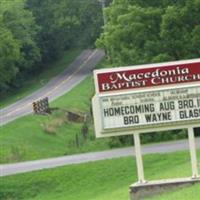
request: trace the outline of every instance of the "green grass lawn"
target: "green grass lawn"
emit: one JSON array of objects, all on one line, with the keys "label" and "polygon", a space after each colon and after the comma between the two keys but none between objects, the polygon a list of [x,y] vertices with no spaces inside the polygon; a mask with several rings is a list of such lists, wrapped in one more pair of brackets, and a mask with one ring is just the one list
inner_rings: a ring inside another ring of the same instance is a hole
[{"label": "green grass lawn", "polygon": [[[81,144],[77,147],[75,143],[75,138],[76,134],[80,134],[83,123],[77,123],[67,122],[64,120],[66,111],[63,109],[71,110],[77,110],[80,112],[85,113],[89,115],[90,99],[93,94],[93,80],[91,76],[85,80],[78,86],[62,97],[58,99],[51,104],[51,107],[56,107],[63,108],[59,111],[55,111],[52,115],[47,116],[29,115],[18,119],[10,123],[0,127],[0,163],[5,163],[22,161],[29,160],[39,159],[58,156],[66,155],[75,153],[84,152],[107,149],[109,148],[109,139],[101,139],[95,140],[92,122],[91,120],[88,126],[89,126],[89,133],[88,140],[84,141],[80,136],[79,142]],[[53,133],[46,131],[46,129],[55,129]]]},{"label": "green grass lawn", "polygon": [[[92,119],[90,115],[90,111],[91,99],[94,94],[94,84],[93,77],[89,76],[71,91],[54,101],[49,105],[53,108],[61,108],[57,111],[54,111],[52,115],[47,116],[29,115],[18,119],[1,127],[0,128],[0,163],[9,163],[30,160],[40,159],[59,156],[67,155],[76,153],[109,149],[110,139],[95,139]],[[82,139],[81,129],[84,123],[73,123],[66,120],[66,110],[78,112],[89,116],[89,120],[88,124],[89,132],[87,141]],[[76,138],[77,134],[79,137],[79,144],[77,147]],[[106,65],[103,61],[100,65]]]},{"label": "green grass lawn", "polygon": [[[122,158],[86,163],[87,164],[72,165],[29,173],[0,178],[0,196],[2,200],[56,200],[116,200],[129,200],[129,185],[137,180],[136,174],[135,159],[132,157]],[[153,180],[165,178],[173,178],[190,176],[190,161],[188,152],[178,152],[171,154],[157,154],[144,156],[145,174],[148,180]],[[149,200],[199,200],[200,192],[200,184],[164,194],[148,199]],[[200,158],[200,150],[198,153],[198,158]]]},{"label": "green grass lawn", "polygon": [[45,85],[49,80],[63,71],[81,52],[81,49],[75,49],[65,52],[64,52],[63,56],[57,61],[52,63],[45,67],[45,68],[39,75],[38,73],[32,77],[28,80],[25,81],[24,86],[20,89],[13,92],[2,99],[0,101],[0,108],[2,108],[11,104],[21,99],[35,91]]},{"label": "green grass lawn", "polygon": [[[93,122],[90,113],[91,98],[94,94],[94,84],[93,77],[89,76],[71,91],[56,100],[49,105],[53,108],[60,108],[60,110],[54,111],[52,115],[47,116],[29,115],[18,119],[10,123],[0,127],[0,163],[10,163],[30,160],[41,159],[85,152],[94,151],[98,151],[112,148],[121,147],[122,145],[117,138],[110,138],[96,139],[94,135]],[[88,125],[89,131],[87,140],[84,140],[81,131],[83,123],[73,123],[66,120],[66,110],[72,110],[70,111],[80,112],[89,116]],[[98,67],[110,66],[105,60]],[[126,145],[130,145],[132,142],[132,137],[127,141]],[[77,135],[79,139],[77,144]]]}]

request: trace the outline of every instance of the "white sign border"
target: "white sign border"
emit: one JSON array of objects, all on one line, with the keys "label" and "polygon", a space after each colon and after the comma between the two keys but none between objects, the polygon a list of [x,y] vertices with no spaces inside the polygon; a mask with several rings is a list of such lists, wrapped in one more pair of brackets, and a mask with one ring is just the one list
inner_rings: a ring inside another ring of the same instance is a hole
[{"label": "white sign border", "polygon": [[[113,96],[122,95],[122,92],[113,92],[109,94],[97,94],[93,97],[92,101],[93,111],[95,130],[96,136],[97,138],[106,137],[116,136],[127,135],[131,135],[135,133],[145,133],[163,131],[169,130],[186,129],[191,126],[198,127],[200,123],[200,119],[192,120],[187,120],[179,121],[177,126],[177,122],[172,122],[162,123],[150,125],[145,125],[145,129],[144,126],[131,127],[127,127],[108,129],[104,130],[103,127],[103,121],[101,111],[100,97],[104,97],[109,96],[109,97]],[[146,88],[140,91],[136,90],[123,92],[123,94],[129,94],[140,93],[158,91],[174,89],[186,89],[192,87],[200,86],[199,84],[200,83],[196,84],[192,83],[194,84],[190,84],[184,85],[180,84],[179,87],[160,87],[156,87],[152,89],[151,90]]]}]

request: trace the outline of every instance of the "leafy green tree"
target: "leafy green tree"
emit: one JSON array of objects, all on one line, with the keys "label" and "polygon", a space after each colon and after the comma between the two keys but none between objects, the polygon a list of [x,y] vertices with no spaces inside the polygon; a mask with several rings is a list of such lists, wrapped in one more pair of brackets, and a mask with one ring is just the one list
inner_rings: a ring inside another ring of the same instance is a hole
[{"label": "leafy green tree", "polygon": [[[95,40],[99,37],[103,27],[103,18],[102,14],[103,14],[101,5],[99,0],[92,0],[94,1],[88,0],[83,0],[80,5],[79,10],[78,18],[80,19],[80,25],[77,31],[77,35],[76,38],[79,38],[79,42],[78,45],[80,45],[84,47],[93,46],[94,46],[95,42]],[[78,6],[78,1],[76,1],[77,3]]]},{"label": "leafy green tree", "polygon": [[93,43],[99,35],[101,31],[102,23],[102,15],[101,6],[98,0],[60,0],[27,0],[27,4],[28,8],[32,11],[36,19],[37,23],[41,28],[39,36],[40,46],[42,53],[43,62],[50,62],[48,61],[58,58],[62,54],[63,50],[76,47],[81,46],[87,47]]},{"label": "leafy green tree", "polygon": [[0,88],[1,90],[0,95],[2,95],[2,91],[8,90],[11,85],[14,86],[19,85],[19,76],[21,76],[29,71],[33,69],[40,60],[40,51],[37,45],[37,32],[39,27],[36,25],[33,17],[31,12],[25,8],[25,0],[15,0],[11,1],[0,1],[0,24],[1,30],[0,28],[1,34],[0,49],[2,50],[0,56],[0,63],[1,67],[0,68],[1,78],[0,83],[1,81]]},{"label": "leafy green tree", "polygon": [[21,59],[18,63],[18,66],[20,70],[29,69],[33,67],[39,60],[40,62],[40,51],[37,45],[36,38],[37,40],[37,33],[39,29],[35,22],[31,12],[29,10],[25,9],[25,2],[22,0],[14,0],[12,1],[7,1],[5,4],[4,2],[1,11],[2,9],[2,19],[5,26],[10,30],[13,35],[13,36],[18,42],[20,46],[21,55]]},{"label": "leafy green tree", "polygon": [[126,65],[136,63],[143,63],[149,61],[150,55],[158,53],[160,44],[159,43],[160,36],[159,35],[159,25],[161,21],[161,16],[162,10],[158,8],[144,8],[136,6],[132,6],[118,5],[110,7],[107,11],[109,21],[105,28],[105,31],[97,42],[98,46],[106,48],[107,51],[113,62],[120,65],[124,64]]},{"label": "leafy green tree", "polygon": [[[6,45],[3,44],[5,43],[9,44],[5,52],[10,51],[10,57],[2,53],[0,59],[1,61],[0,74],[2,71],[0,89],[4,91],[10,87],[18,87],[23,83],[23,79],[26,79],[28,73],[39,70],[39,67],[43,67],[47,63],[56,59],[63,53],[63,51],[71,48],[88,47],[93,46],[94,42],[102,30],[103,22],[101,5],[99,0],[42,0],[13,0],[11,1],[0,1],[0,24],[2,41],[0,41],[0,48],[4,49]],[[6,37],[3,36],[6,32]]]},{"label": "leafy green tree", "polygon": [[38,38],[40,47],[42,54],[42,62],[45,63],[58,57],[63,50],[65,45],[65,40],[66,40],[63,36],[63,30],[61,30],[62,25],[63,27],[66,26],[65,28],[69,28],[64,23],[63,21],[67,20],[63,17],[62,19],[62,13],[60,9],[60,5],[61,0],[28,0],[27,3],[28,8],[32,11],[36,19],[37,24],[41,27]]},{"label": "leafy green tree", "polygon": [[134,1],[124,0],[114,0],[110,7],[106,9],[106,13],[108,20],[103,33],[96,43],[98,47],[102,47],[106,49],[107,54],[111,61],[117,65],[128,65],[152,62],[157,62],[171,60],[175,60],[198,57],[200,54],[199,41],[200,7],[200,0],[196,0],[192,1],[188,0],[172,1],[164,0],[154,1],[132,0]]},{"label": "leafy green tree", "polygon": [[19,60],[20,56],[20,46],[18,42],[14,39],[12,33],[6,28],[2,22],[2,20],[0,20],[0,94],[1,94],[7,90],[10,82],[16,75],[18,71],[18,69],[16,66],[16,62]]},{"label": "leafy green tree", "polygon": [[167,7],[165,13],[162,17],[163,19],[161,25],[161,37],[163,44],[164,51],[168,53],[173,60],[177,60],[185,58],[192,58],[197,57],[200,55],[199,53],[200,49],[198,45],[200,43],[199,38],[200,28],[200,0],[196,0],[192,1],[186,0],[184,6],[173,6]]}]

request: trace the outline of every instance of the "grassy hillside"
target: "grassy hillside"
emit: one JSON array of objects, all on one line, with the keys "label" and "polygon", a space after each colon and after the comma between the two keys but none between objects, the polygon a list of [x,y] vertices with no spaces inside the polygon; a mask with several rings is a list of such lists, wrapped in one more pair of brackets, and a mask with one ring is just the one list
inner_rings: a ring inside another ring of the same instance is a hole
[{"label": "grassy hillside", "polygon": [[[85,113],[89,115],[90,99],[89,97],[92,97],[93,93],[93,81],[91,77],[89,77],[85,80],[78,86],[70,92],[57,100],[51,104],[51,107],[58,107],[63,109],[56,111],[51,115],[47,116],[41,116],[31,115],[23,117],[4,126],[0,127],[0,163],[4,163],[21,161],[45,158],[65,155],[74,153],[83,152],[94,150],[100,150],[109,148],[108,145],[109,140],[105,139],[95,140],[92,123],[89,124],[89,133],[88,140],[84,141],[80,134],[83,123],[76,123],[70,122],[66,120],[66,110],[77,110],[80,112]],[[79,136],[79,147],[77,147],[76,142],[76,137],[77,133]]]},{"label": "grassy hillside", "polygon": [[[45,170],[2,178],[0,178],[0,197],[4,200],[51,200],[79,200],[77,199],[86,200],[128,200],[129,196],[128,191],[129,185],[136,181],[136,175],[135,160],[131,157],[100,161],[77,165],[72,165],[49,170]],[[147,179],[151,180],[155,179],[170,178],[190,176],[190,161],[188,152],[180,152],[182,153],[177,153],[161,155],[157,154],[153,155],[148,155],[144,157],[144,165],[146,166],[145,173]],[[148,199],[149,200],[199,200],[200,192],[200,185],[194,185],[196,186],[189,187],[155,197]],[[198,153],[198,157],[200,160],[200,150]]]},{"label": "grassy hillside", "polygon": [[[23,117],[1,127],[0,128],[0,163],[8,163],[53,157],[66,155],[83,152],[104,150],[107,149],[119,147],[127,145],[132,145],[132,136],[121,140],[117,137],[113,138],[96,139],[94,134],[92,117],[90,115],[90,111],[91,99],[94,94],[94,85],[92,76],[90,76],[68,93],[59,98],[50,104],[52,108],[59,108],[59,110],[53,112],[53,114],[46,116],[31,115]],[[66,114],[66,110],[78,112],[89,116],[88,125],[88,133],[87,140],[84,139],[81,131],[83,127],[83,123],[76,123],[67,121]],[[169,135],[173,137],[173,134],[153,134],[149,136],[145,134],[146,138],[142,137],[147,141],[161,141],[163,136],[167,140]],[[106,66],[108,65],[105,60],[100,66]],[[180,133],[180,137],[184,136],[185,134]],[[176,134],[174,138],[177,138]]]}]

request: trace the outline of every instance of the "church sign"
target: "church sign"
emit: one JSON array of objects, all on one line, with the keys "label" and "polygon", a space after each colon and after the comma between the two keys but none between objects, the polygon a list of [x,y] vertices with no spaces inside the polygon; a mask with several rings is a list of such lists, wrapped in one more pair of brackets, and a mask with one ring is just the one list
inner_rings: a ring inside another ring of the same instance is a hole
[{"label": "church sign", "polygon": [[153,87],[158,86],[171,85],[187,83],[194,83],[200,81],[200,62],[190,63],[186,62],[181,64],[174,64],[170,65],[169,63],[165,65],[161,64],[154,67],[156,65],[147,65],[131,67],[119,68],[115,68],[108,71],[96,71],[95,75],[97,79],[97,92],[101,93],[115,91],[133,90],[137,88]]},{"label": "church sign", "polygon": [[[146,195],[151,194],[154,187],[156,191],[158,187],[162,190],[167,187],[172,188],[178,185],[190,184],[190,181],[196,182],[200,182],[200,177],[198,171],[198,165],[195,141],[194,128],[199,127],[200,121],[200,59],[189,60],[165,63],[125,67],[109,69],[94,70],[95,87],[96,93],[92,100],[93,113],[96,137],[106,137],[132,134],[134,138],[134,148],[136,159],[138,182],[130,186],[130,193],[131,199],[135,199],[135,196],[138,196],[137,188],[144,188]],[[140,133],[155,132],[169,130],[174,130],[177,129],[184,129],[188,130],[188,137],[191,160],[192,177],[188,178],[153,181],[145,180],[140,137]]]},{"label": "church sign", "polygon": [[194,59],[192,60],[165,63],[125,67],[99,70],[94,71],[96,94],[93,99],[93,108],[96,133],[97,137],[103,137],[116,135],[131,134],[135,131],[140,132],[154,131],[154,129],[172,127],[185,126],[188,124],[200,124],[200,59]]}]

